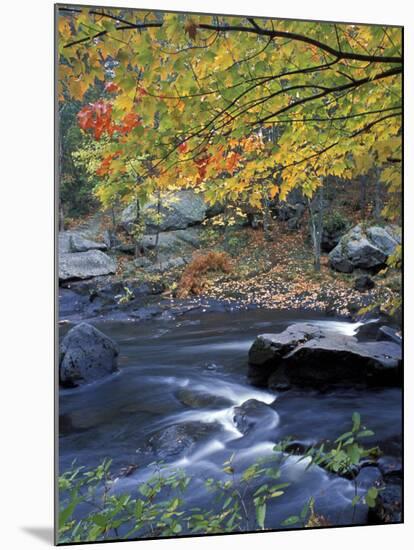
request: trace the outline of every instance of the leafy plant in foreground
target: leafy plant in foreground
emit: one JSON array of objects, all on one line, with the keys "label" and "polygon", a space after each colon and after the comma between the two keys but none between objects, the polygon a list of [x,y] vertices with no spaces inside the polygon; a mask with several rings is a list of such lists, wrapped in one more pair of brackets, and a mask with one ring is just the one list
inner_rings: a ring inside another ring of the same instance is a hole
[{"label": "leafy plant in foreground", "polygon": [[[203,486],[213,494],[212,509],[206,510],[196,507],[185,509],[185,498],[192,478],[182,470],[169,471],[165,465],[153,463],[154,475],[136,487],[137,496],[116,493],[117,478],[110,474],[111,461],[105,461],[91,472],[75,466],[59,478],[59,487],[62,503],[59,520],[59,543],[104,540],[119,538],[175,536],[183,532],[195,534],[244,531],[264,528],[266,516],[266,503],[270,500],[282,496],[289,483],[277,483],[280,476],[280,464],[284,457],[280,455],[260,460],[236,474],[233,455],[223,466],[223,472],[229,476],[225,481],[207,477]],[[267,482],[257,487],[257,481],[265,478]]]},{"label": "leafy plant in foreground", "polygon": [[[340,435],[334,442],[335,445],[328,449],[325,442],[318,447],[311,447],[299,460],[309,459],[308,468],[313,465],[318,465],[329,471],[351,479],[354,485],[354,496],[352,500],[352,521],[354,521],[356,510],[356,506],[363,501],[368,507],[374,507],[380,488],[373,486],[368,489],[364,496],[361,496],[358,485],[357,478],[360,463],[362,459],[377,457],[381,453],[378,447],[365,448],[361,443],[362,439],[373,436],[374,432],[361,425],[361,418],[359,413],[354,412],[352,416],[352,429]],[[293,525],[301,522],[306,527],[307,514],[299,516],[293,516],[284,521],[284,525]],[[313,511],[314,500],[309,501],[308,511],[310,516]]]},{"label": "leafy plant in foreground", "polygon": [[[210,534],[260,530],[279,527],[272,524],[268,511],[268,503],[283,496],[290,483],[281,481],[281,466],[289,455],[287,440],[275,445],[273,456],[261,458],[243,469],[237,467],[234,454],[224,462],[222,470],[226,477],[220,479],[209,477],[203,480],[200,490],[207,489],[212,495],[210,509],[188,506],[189,499],[194,493],[195,484],[201,482],[181,469],[172,470],[166,464],[152,463],[147,468],[153,468],[153,474],[146,480],[137,484],[131,494],[121,494],[117,490],[119,478],[110,473],[111,461],[106,460],[95,469],[88,471],[73,464],[72,469],[62,474],[59,479],[61,502],[59,521],[59,543],[136,538],[175,536],[181,534]],[[356,475],[361,459],[379,455],[378,447],[364,448],[359,441],[374,434],[361,425],[360,415],[354,412],[352,429],[339,436],[329,449],[326,444],[310,448],[298,461],[308,459],[307,469],[313,466],[319,466],[333,473],[352,478],[356,492],[352,501],[353,517],[358,503],[374,507],[380,489],[375,486],[369,488],[364,495],[358,486]],[[312,527],[329,525],[328,520],[316,512],[316,497],[311,497],[297,515],[290,516],[282,522],[281,527]]]}]

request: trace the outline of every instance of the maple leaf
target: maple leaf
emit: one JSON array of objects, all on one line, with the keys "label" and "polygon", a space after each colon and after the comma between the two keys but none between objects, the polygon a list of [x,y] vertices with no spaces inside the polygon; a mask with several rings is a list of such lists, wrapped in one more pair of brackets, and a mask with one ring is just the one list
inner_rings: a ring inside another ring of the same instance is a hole
[{"label": "maple leaf", "polygon": [[179,152],[182,154],[186,153],[188,150],[188,143],[186,142],[182,142],[178,147]]},{"label": "maple leaf", "polygon": [[112,105],[101,100],[94,103],[91,103],[83,107],[79,112],[77,117],[80,128],[84,130],[92,129],[95,140],[99,140],[105,131],[111,134],[112,130]]},{"label": "maple leaf", "polygon": [[135,112],[130,112],[123,117],[122,122],[122,132],[120,133],[127,133],[133,129],[141,124],[141,119],[138,114],[134,113]]},{"label": "maple leaf", "polygon": [[197,167],[198,173],[197,183],[199,183],[204,180],[205,177],[207,172],[207,166],[211,160],[210,156],[204,155],[194,160],[194,164],[195,163]]},{"label": "maple leaf", "polygon": [[120,89],[118,85],[116,83],[112,82],[109,82],[105,84],[105,91],[109,93],[111,93],[118,92]]},{"label": "maple leaf", "polygon": [[147,90],[143,87],[142,86],[138,86],[136,95],[138,98],[144,96],[148,94]]},{"label": "maple leaf", "polygon": [[235,151],[231,151],[227,157],[226,162],[226,169],[231,173],[233,173],[241,157],[241,155]]},{"label": "maple leaf", "polygon": [[82,108],[77,115],[78,123],[81,129],[85,130],[93,128],[93,123],[94,125],[93,119],[93,110],[90,105],[87,105]]}]

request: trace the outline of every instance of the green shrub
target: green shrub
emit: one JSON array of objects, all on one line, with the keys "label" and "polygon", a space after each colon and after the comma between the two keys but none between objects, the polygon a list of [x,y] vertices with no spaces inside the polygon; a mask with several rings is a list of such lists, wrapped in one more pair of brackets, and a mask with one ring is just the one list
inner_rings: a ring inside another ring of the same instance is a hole
[{"label": "green shrub", "polygon": [[347,230],[350,226],[349,220],[345,217],[338,211],[333,211],[333,212],[325,215],[323,219],[323,225],[324,229],[330,233],[333,233],[337,231]]}]

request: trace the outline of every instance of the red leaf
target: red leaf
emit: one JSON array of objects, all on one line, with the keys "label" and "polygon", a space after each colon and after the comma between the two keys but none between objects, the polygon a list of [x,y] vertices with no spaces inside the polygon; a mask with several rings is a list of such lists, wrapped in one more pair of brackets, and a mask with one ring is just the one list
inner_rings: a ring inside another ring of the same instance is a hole
[{"label": "red leaf", "polygon": [[120,90],[119,86],[115,83],[111,81],[105,84],[105,91],[110,93],[117,92]]},{"label": "red leaf", "polygon": [[182,142],[178,147],[179,152],[182,154],[186,153],[188,150],[188,143],[186,142]]}]

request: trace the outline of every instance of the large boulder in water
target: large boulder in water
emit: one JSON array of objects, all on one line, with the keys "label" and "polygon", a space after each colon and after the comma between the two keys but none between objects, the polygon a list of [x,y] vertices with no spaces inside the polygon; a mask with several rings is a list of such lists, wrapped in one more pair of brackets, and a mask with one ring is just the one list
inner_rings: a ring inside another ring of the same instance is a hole
[{"label": "large boulder in water", "polygon": [[195,421],[172,425],[159,430],[148,437],[144,446],[144,450],[154,453],[158,459],[165,460],[175,458],[182,455],[185,455],[193,449],[197,441],[205,438],[213,432],[218,427],[213,423],[205,423]]},{"label": "large boulder in water", "polygon": [[116,343],[107,336],[93,326],[87,323],[81,323],[72,328],[66,335],[62,341],[60,347],[59,375],[60,383],[64,386],[73,387],[92,382],[112,374],[118,370],[117,359],[119,351]]},{"label": "large boulder in water", "polygon": [[278,416],[275,410],[274,410],[268,405],[255,399],[249,399],[241,405],[234,408],[234,415],[233,420],[238,430],[244,435],[248,434],[249,432],[257,427],[263,427],[267,429],[271,429],[277,425],[278,421]]},{"label": "large boulder in water", "polygon": [[117,267],[117,263],[105,253],[99,250],[90,250],[83,252],[59,254],[59,280],[64,281],[74,279],[83,279],[115,273]]},{"label": "large boulder in water", "polygon": [[382,385],[399,384],[401,376],[401,347],[397,343],[388,341],[360,342],[353,336],[339,334],[327,329],[300,323],[291,326],[280,334],[264,334],[257,337],[249,352],[250,377],[253,383],[265,385],[276,376],[295,385],[309,385],[316,386],[328,384],[368,383]]},{"label": "large boulder in water", "polygon": [[401,242],[401,237],[399,227],[389,225],[384,227],[376,226],[365,228],[361,225],[357,225],[342,237],[337,245],[329,254],[329,261],[330,265],[334,270],[347,273],[351,273],[358,268],[376,272],[384,266],[389,256],[394,253],[397,247]]},{"label": "large boulder in water", "polygon": [[201,391],[193,390],[189,388],[182,388],[177,392],[176,396],[179,401],[184,405],[191,408],[195,409],[204,408],[211,408],[228,407],[232,406],[232,402],[224,397],[211,394]]}]

